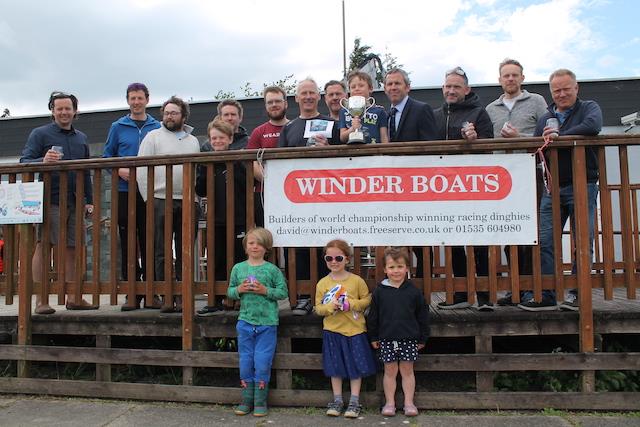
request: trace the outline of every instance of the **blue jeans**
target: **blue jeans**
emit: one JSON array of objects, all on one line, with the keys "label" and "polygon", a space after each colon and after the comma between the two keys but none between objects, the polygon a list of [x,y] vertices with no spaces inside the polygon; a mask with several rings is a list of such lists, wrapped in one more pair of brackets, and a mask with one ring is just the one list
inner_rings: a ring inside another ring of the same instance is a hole
[{"label": "blue jeans", "polygon": [[241,380],[258,383],[262,381],[269,383],[273,358],[275,353],[277,338],[277,326],[273,325],[253,325],[240,319],[236,326],[238,337],[239,367]]},{"label": "blue jeans", "polygon": [[[541,256],[541,273],[550,275],[554,274],[554,260],[552,210],[552,201],[551,194],[544,190],[540,203],[539,224],[539,233]],[[560,187],[560,204],[561,226],[563,230],[567,219],[571,219],[571,231],[575,231],[573,185]],[[590,250],[589,258],[591,264],[593,261],[593,253],[594,231],[595,213],[598,190],[598,183],[587,183],[588,211]],[[543,299],[551,299],[554,303],[556,300],[555,290],[543,290]],[[529,300],[533,295],[531,291],[526,291],[523,300]],[[574,274],[577,271],[575,261],[571,269]],[[577,290],[573,289],[568,291],[576,294]]]}]

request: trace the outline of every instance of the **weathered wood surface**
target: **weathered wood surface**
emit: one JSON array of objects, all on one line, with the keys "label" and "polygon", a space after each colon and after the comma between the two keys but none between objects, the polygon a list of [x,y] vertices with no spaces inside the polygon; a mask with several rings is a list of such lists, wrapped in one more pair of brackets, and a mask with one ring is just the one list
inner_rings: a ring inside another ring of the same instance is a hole
[{"label": "weathered wood surface", "polygon": [[[0,378],[0,389],[8,393],[46,394],[83,397],[208,403],[231,404],[237,403],[240,396],[240,388],[123,383],[116,383],[83,381]],[[585,394],[577,393],[523,392],[477,393],[463,392],[459,393],[445,392],[416,392],[415,403],[420,409],[454,409],[458,408],[473,409],[542,409],[547,408],[593,410],[640,410],[640,400],[635,393],[618,392]],[[274,390],[269,393],[269,404],[279,406],[324,406],[331,397],[331,391],[307,390]],[[378,407],[382,402],[382,392],[366,392],[361,394],[361,402],[367,407]]]},{"label": "weathered wood surface", "polygon": [[[515,354],[497,353],[495,354],[460,354],[420,355],[414,367],[417,372],[469,372],[558,370],[579,371],[602,370],[640,370],[640,353],[575,353]],[[10,360],[49,361],[104,364],[121,364],[163,366],[175,366],[236,368],[238,364],[238,352],[230,352],[130,349],[46,346],[2,345],[0,349],[0,360]],[[274,361],[273,368],[277,370],[322,370],[322,355],[318,353],[285,353],[277,352]],[[292,388],[288,383],[286,388]]]}]

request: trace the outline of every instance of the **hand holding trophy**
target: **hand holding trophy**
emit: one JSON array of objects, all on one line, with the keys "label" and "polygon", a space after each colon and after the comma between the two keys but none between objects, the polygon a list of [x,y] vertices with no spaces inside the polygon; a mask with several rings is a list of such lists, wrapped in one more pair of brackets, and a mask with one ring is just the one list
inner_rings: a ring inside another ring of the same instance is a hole
[{"label": "hand holding trophy", "polygon": [[[352,97],[340,99],[340,105],[353,117],[357,117],[361,119],[372,106],[375,105],[375,99],[372,97],[366,98],[362,96],[350,96]],[[355,129],[349,136],[347,144],[361,144],[365,143],[364,134],[361,130],[361,125],[359,129]],[[344,101],[346,101],[346,106]]]}]

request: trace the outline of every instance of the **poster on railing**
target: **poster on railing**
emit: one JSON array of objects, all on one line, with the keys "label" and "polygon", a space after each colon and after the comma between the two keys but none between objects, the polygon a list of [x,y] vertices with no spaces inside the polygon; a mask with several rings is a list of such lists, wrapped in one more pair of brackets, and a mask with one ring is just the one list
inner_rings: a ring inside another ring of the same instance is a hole
[{"label": "poster on railing", "polygon": [[535,160],[533,154],[475,154],[470,155],[412,156],[374,156],[343,158],[269,160],[266,164],[264,188],[265,206],[265,226],[273,233],[275,246],[303,247],[308,246],[324,246],[330,239],[341,238],[356,246],[411,245],[499,245],[510,244],[529,245],[537,243],[536,187]]},{"label": "poster on railing", "polygon": [[12,224],[43,223],[43,206],[44,184],[41,182],[26,182],[24,183],[0,183],[0,224]]}]

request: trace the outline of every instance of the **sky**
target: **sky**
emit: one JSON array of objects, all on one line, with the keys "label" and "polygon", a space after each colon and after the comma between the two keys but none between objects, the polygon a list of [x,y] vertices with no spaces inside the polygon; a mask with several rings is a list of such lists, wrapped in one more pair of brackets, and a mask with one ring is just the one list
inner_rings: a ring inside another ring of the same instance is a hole
[{"label": "sky", "polygon": [[[220,90],[234,92],[241,99],[243,86],[248,82],[255,88],[291,75],[298,81],[311,75],[321,86],[328,80],[342,78],[343,58],[341,0],[325,0],[321,2],[240,0],[225,2],[205,0],[93,0],[24,1],[0,0],[0,112],[9,107],[12,116],[47,114],[48,95],[53,89],[77,94],[81,111],[126,108],[125,89],[130,82],[144,82],[151,90],[151,105],[160,104],[173,94],[192,101],[211,101]],[[555,68],[570,68],[581,79],[640,77],[640,32],[637,20],[640,15],[640,2],[605,0],[555,0],[507,1],[481,0],[413,1],[345,0],[347,53],[351,51],[355,36],[381,55],[389,51],[410,74],[413,87],[441,86],[445,71],[459,65],[465,69],[472,84],[497,84],[499,62],[507,56],[522,62],[526,81],[544,81]]]}]

